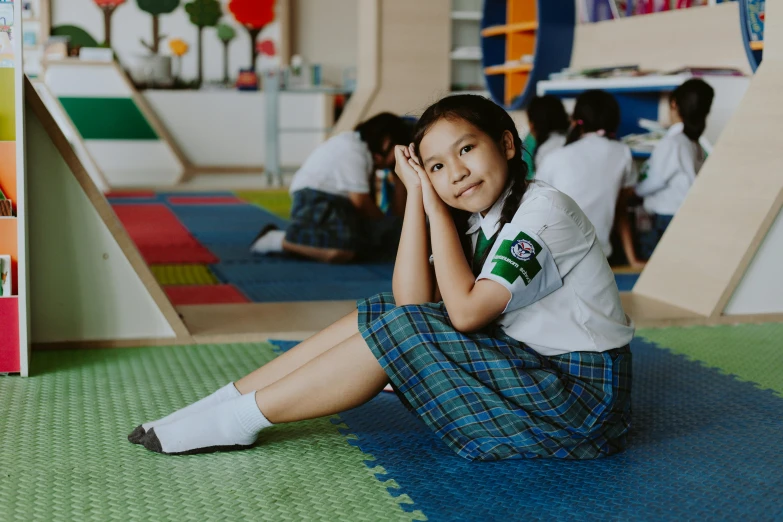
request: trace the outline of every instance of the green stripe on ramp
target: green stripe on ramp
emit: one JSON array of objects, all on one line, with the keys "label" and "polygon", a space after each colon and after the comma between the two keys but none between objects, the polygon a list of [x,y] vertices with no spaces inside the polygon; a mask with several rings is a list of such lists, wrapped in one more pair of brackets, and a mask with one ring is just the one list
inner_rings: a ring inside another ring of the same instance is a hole
[{"label": "green stripe on ramp", "polygon": [[158,136],[131,98],[84,98],[64,97],[59,100],[84,140],[158,140]]}]

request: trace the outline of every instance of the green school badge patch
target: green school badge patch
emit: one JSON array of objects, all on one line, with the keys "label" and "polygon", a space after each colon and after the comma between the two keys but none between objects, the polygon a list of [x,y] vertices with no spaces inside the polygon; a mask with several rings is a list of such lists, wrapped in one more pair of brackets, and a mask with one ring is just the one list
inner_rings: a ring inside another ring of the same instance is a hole
[{"label": "green school badge patch", "polygon": [[504,279],[510,284],[514,284],[517,279],[521,277],[526,287],[543,268],[537,258],[542,249],[541,245],[525,233],[521,232],[512,240],[504,240],[492,259],[494,266],[491,273]]}]

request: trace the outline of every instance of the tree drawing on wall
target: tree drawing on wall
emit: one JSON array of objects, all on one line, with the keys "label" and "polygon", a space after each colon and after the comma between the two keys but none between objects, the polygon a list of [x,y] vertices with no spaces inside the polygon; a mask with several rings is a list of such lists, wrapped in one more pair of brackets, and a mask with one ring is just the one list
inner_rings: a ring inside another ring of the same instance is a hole
[{"label": "tree drawing on wall", "polygon": [[230,80],[229,75],[229,46],[231,42],[236,36],[236,32],[233,27],[225,23],[221,23],[217,27],[218,38],[223,42],[224,48],[224,83],[228,84]]},{"label": "tree drawing on wall", "polygon": [[180,4],[180,0],[137,0],[138,7],[152,16],[152,40],[149,44],[142,39],[141,43],[154,54],[158,54],[161,40],[165,39],[165,36],[160,34],[160,16],[166,14],[172,13]]},{"label": "tree drawing on wall", "polygon": [[105,37],[104,45],[107,47],[111,47],[111,20],[115,10],[127,1],[125,0],[94,0],[95,4],[102,10],[104,15]]},{"label": "tree drawing on wall", "polygon": [[195,0],[184,6],[189,15],[191,23],[197,26],[198,30],[197,48],[198,60],[198,81],[200,84],[203,80],[203,28],[216,26],[223,14],[221,5],[218,0]]},{"label": "tree drawing on wall", "polygon": [[257,39],[263,28],[275,19],[275,0],[231,0],[228,7],[236,20],[248,30],[251,40],[251,51],[252,59],[251,70],[255,71],[256,63],[258,56],[258,50],[256,44]]}]

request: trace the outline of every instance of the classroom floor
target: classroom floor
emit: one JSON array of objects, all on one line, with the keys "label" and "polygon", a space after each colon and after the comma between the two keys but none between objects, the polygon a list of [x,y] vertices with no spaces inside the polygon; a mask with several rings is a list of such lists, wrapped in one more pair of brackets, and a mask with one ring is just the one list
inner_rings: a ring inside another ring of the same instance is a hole
[{"label": "classroom floor", "polygon": [[[261,228],[271,223],[284,229],[290,212],[291,200],[286,190],[271,191],[175,192],[134,191],[108,194],[108,198],[119,218],[175,306],[219,304],[319,301],[351,301],[381,292],[391,291],[393,263],[389,261],[346,265],[329,265],[284,257],[257,256],[249,253],[249,245]],[[617,273],[616,280],[621,291],[630,291],[639,275],[634,273]]]},{"label": "classroom floor", "polygon": [[127,442],[126,435],[137,423],[164,415],[267,362],[291,342],[122,349],[34,352],[31,378],[0,377],[0,396],[5,406],[0,421],[0,519],[5,520],[442,520],[665,520],[710,519],[780,520],[783,516],[783,454],[780,450],[783,431],[783,324],[640,330],[634,344],[634,427],[627,452],[596,461],[522,460],[474,464],[456,457],[391,394],[383,394],[361,407],[332,418],[274,427],[263,432],[257,445],[247,451],[178,457],[155,454]]}]

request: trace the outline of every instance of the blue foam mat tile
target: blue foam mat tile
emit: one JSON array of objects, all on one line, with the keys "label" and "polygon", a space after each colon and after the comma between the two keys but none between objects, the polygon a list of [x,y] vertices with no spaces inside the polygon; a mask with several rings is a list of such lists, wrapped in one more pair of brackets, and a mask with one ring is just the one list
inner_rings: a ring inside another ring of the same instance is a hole
[{"label": "blue foam mat tile", "polygon": [[615,273],[614,275],[616,283],[620,292],[628,292],[632,290],[637,281],[641,274],[619,274]]},{"label": "blue foam mat tile", "polygon": [[285,283],[304,282],[320,285],[328,283],[371,281],[384,280],[376,274],[360,265],[332,265],[314,262],[266,262],[262,260],[257,262],[229,263],[221,263],[214,266],[214,271],[223,279],[238,285],[250,285],[266,283],[285,282]]},{"label": "blue foam mat tile", "polygon": [[[386,472],[380,480],[394,480],[430,521],[586,520],[783,520],[783,502],[779,501],[783,485],[783,453],[780,448],[783,425],[783,400],[768,390],[760,390],[752,383],[740,381],[638,339],[631,344],[634,360],[633,392],[634,424],[628,450],[616,456],[591,461],[525,460],[473,463],[456,456],[426,426],[403,407],[395,395],[383,393],[365,405],[339,415],[360,448],[374,458],[369,467],[379,466]],[[277,342],[282,351],[297,343]]]},{"label": "blue foam mat tile", "polygon": [[391,292],[391,281],[376,280],[372,281],[321,282],[317,283],[309,282],[283,282],[251,285],[245,284],[237,285],[248,298],[255,302],[277,302],[312,301],[354,300],[383,292]]},{"label": "blue foam mat tile", "polygon": [[264,225],[274,224],[281,228],[286,226],[286,221],[254,205],[232,204],[230,205],[176,205],[170,206],[175,214],[190,232],[195,236],[207,233],[230,234],[239,234],[244,237],[249,236],[251,240]]}]

